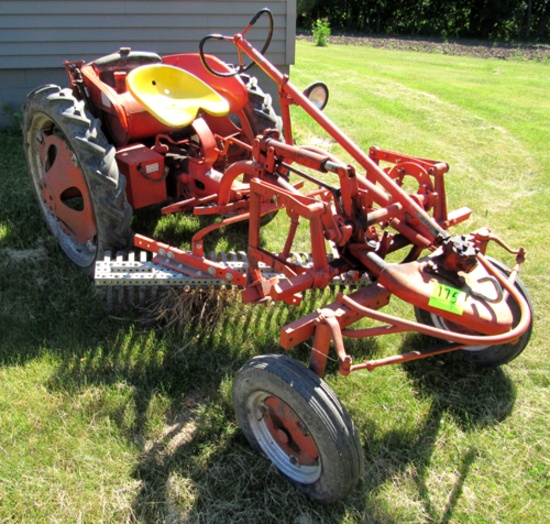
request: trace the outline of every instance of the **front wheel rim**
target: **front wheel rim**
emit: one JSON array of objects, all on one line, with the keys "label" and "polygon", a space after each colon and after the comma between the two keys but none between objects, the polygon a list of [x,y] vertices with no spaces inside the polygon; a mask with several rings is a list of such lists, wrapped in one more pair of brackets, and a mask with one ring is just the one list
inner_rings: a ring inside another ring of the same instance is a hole
[{"label": "front wheel rim", "polygon": [[[439,329],[449,331],[463,331],[467,334],[469,334],[468,330],[464,330],[457,324],[452,323],[450,327],[445,320],[441,317],[430,312],[431,321],[433,326]],[[482,351],[488,348],[489,346],[478,345],[476,346],[464,346],[460,351],[475,352]]]},{"label": "front wheel rim", "polygon": [[259,445],[263,451],[275,466],[285,475],[295,481],[304,484],[310,484],[316,482],[321,476],[321,461],[317,445],[302,420],[291,407],[279,398],[266,392],[259,391],[249,397],[247,409],[250,426]]}]

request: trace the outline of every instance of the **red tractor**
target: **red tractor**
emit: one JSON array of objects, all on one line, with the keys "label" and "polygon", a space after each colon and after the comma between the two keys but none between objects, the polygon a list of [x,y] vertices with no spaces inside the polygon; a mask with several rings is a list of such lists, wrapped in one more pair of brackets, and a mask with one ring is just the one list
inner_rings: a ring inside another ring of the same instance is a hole
[{"label": "red tractor", "polygon": [[[285,350],[312,338],[309,369],[286,355],[264,355],[252,359],[235,375],[233,393],[236,416],[251,446],[265,454],[303,493],[326,504],[348,495],[360,476],[363,452],[352,419],[323,379],[331,347],[344,374],[456,351],[482,366],[497,367],[517,357],[528,344],[532,328],[532,306],[517,273],[525,257],[524,249],[513,250],[486,228],[455,237],[448,230],[470,217],[471,209],[447,210],[445,191],[447,164],[373,147],[365,153],[321,112],[329,92],[320,82],[301,92],[264,57],[273,33],[273,16],[266,8],[255,15],[243,32],[234,36],[208,35],[199,44],[199,53],[164,56],[125,49],[90,62],[66,63],[71,88],[46,85],[29,93],[24,116],[24,145],[30,173],[47,225],[68,257],[101,285],[117,286],[172,285],[187,287],[224,284],[242,287],[242,299],[249,304],[276,301],[299,304],[305,291],[348,281],[356,284],[331,304],[281,328],[280,343]],[[218,214],[223,219],[194,233],[189,252],[129,230],[133,210],[153,206],[163,214],[191,212],[197,216]],[[430,336],[434,346],[382,359],[355,363],[344,345],[344,338],[363,338],[410,331]],[[292,104],[302,109],[353,158],[353,166],[324,151],[294,144],[290,114]],[[204,240],[209,233],[236,222],[248,223],[248,244],[240,255],[205,257]],[[260,228],[281,209],[288,216],[288,235],[276,253],[261,246]],[[277,84],[282,116],[275,114],[269,97],[246,72],[255,63]],[[204,51],[211,41],[231,42],[238,48],[238,65],[229,65]],[[244,36],[262,17],[268,19],[268,36],[261,52],[255,49]],[[304,258],[292,251],[300,221],[309,225],[312,252]],[[490,242],[516,255],[516,265],[511,269],[484,255]],[[381,312],[393,297],[413,306],[417,321]],[[107,253],[134,247],[150,255],[110,260]],[[352,329],[351,325],[363,318],[375,320],[370,327]]]}]

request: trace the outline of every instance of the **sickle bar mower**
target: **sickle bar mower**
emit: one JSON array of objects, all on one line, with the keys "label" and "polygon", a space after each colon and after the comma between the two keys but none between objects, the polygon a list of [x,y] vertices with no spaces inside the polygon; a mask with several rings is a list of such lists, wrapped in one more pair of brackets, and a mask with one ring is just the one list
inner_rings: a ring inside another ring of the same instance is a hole
[{"label": "sickle bar mower", "polygon": [[[209,35],[199,43],[199,53],[164,57],[125,49],[90,63],[66,63],[72,89],[48,85],[31,92],[25,110],[25,148],[30,172],[46,222],[71,260],[85,271],[94,273],[98,285],[123,287],[175,285],[185,288],[224,284],[241,288],[244,302],[260,304],[278,300],[296,306],[307,290],[352,283],[345,294],[339,294],[334,302],[282,328],[279,341],[285,350],[313,339],[309,369],[285,355],[263,355],[248,361],[234,377],[233,398],[237,418],[252,447],[264,453],[303,493],[326,504],[346,496],[360,478],[362,449],[349,415],[323,379],[331,347],[339,361],[342,374],[456,351],[483,366],[499,366],[517,357],[527,345],[532,327],[531,304],[517,273],[525,257],[524,249],[512,249],[485,228],[457,237],[449,229],[470,217],[470,209],[447,210],[445,188],[447,164],[373,147],[365,152],[321,111],[329,91],[319,82],[302,92],[264,57],[273,31],[273,16],[264,8],[251,21],[241,35]],[[131,210],[161,204],[162,215],[190,211],[197,215],[220,215],[222,220],[194,233],[189,252],[129,230]],[[356,364],[344,345],[345,338],[364,338],[411,331],[432,337],[434,347]],[[300,106],[353,160],[352,165],[325,151],[294,143],[290,106]],[[206,255],[206,235],[237,222],[248,223],[248,243],[239,254]],[[279,210],[288,216],[288,234],[277,252],[264,249],[259,231]],[[278,85],[282,115],[277,117],[268,98],[246,71],[255,63]],[[232,42],[238,49],[238,64],[231,66],[204,52],[211,41]],[[268,36],[261,52],[249,44],[245,34],[261,19],[269,22]],[[416,321],[382,312],[392,297],[412,305]],[[517,256],[512,270],[485,255],[490,242]],[[294,253],[299,223],[308,225],[311,250],[307,255]],[[127,247],[130,239],[141,256],[110,259],[107,251]],[[352,327],[363,318],[371,319],[370,328]]]}]

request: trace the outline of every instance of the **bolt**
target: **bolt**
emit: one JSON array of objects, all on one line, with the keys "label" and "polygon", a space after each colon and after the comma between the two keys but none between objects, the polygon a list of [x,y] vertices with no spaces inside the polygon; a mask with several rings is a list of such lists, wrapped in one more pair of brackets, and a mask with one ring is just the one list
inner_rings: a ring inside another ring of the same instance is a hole
[{"label": "bolt", "polygon": [[230,273],[226,273],[225,275],[225,279],[229,281],[232,281],[233,279],[233,275]]},{"label": "bolt", "polygon": [[208,269],[208,273],[211,275],[215,275],[216,270],[215,269],[214,267],[209,267]]},{"label": "bolt", "polygon": [[159,248],[159,252],[158,252],[160,256],[164,256],[162,257],[166,256],[166,252],[165,250],[161,248],[160,250]]},{"label": "bolt", "polygon": [[304,436],[309,436],[309,432],[306,426],[300,421],[298,421],[297,425],[299,429]]}]

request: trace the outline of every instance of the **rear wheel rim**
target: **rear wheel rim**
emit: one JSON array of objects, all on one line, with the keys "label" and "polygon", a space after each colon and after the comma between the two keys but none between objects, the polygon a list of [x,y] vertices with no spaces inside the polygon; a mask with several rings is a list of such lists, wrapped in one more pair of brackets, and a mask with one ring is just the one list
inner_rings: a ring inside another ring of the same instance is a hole
[{"label": "rear wheel rim", "polygon": [[284,474],[295,481],[304,484],[310,484],[315,482],[321,477],[321,462],[317,445],[302,420],[290,406],[279,398],[266,392],[259,391],[249,397],[248,402],[249,423],[256,439],[261,448],[275,466]]},{"label": "rear wheel rim", "polygon": [[97,255],[97,227],[91,198],[85,175],[77,157],[67,138],[47,115],[41,114],[36,116],[31,126],[30,139],[31,173],[40,204],[49,227],[63,250],[73,262],[82,267],[87,267],[93,263]]}]

